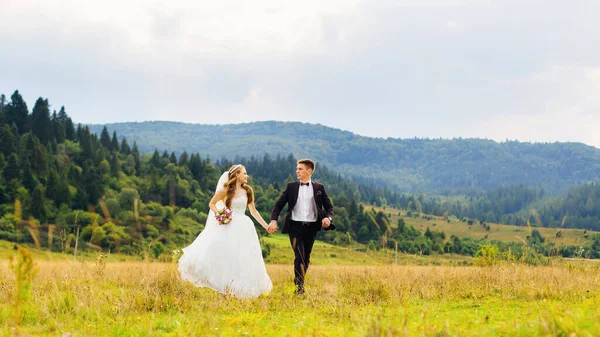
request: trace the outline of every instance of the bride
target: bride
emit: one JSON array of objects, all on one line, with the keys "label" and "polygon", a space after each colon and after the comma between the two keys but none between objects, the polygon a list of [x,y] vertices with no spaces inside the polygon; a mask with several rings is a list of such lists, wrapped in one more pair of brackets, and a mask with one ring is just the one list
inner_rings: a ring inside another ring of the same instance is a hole
[{"label": "bride", "polygon": [[[244,166],[238,164],[233,166],[222,175],[218,182],[215,194],[209,203],[210,210],[205,227],[192,244],[183,249],[183,254],[178,263],[178,268],[182,278],[200,287],[207,287],[225,294],[243,298],[252,298],[270,292],[272,288],[272,283],[266,271],[259,241],[253,222],[249,217],[245,215],[246,205],[250,210],[251,215],[266,229],[268,225],[256,209],[254,202],[254,193],[251,187],[247,185],[248,175]],[[231,221],[227,223],[218,216],[223,206],[232,211]]]}]

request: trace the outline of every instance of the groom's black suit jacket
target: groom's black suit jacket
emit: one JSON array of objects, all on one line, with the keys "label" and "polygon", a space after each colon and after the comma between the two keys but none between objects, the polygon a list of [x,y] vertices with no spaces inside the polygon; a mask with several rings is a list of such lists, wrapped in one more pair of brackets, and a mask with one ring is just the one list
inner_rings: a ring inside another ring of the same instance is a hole
[{"label": "groom's black suit jacket", "polygon": [[[297,203],[300,185],[300,181],[296,181],[288,183],[273,207],[271,215],[271,220],[277,221],[280,213],[286,204],[288,204],[288,209],[286,214],[282,233],[289,233],[292,219],[291,220],[292,211]],[[333,206],[323,184],[317,182],[311,181],[314,194],[314,199],[317,209],[317,222],[310,228],[316,231],[315,232],[320,230],[322,227],[321,223],[323,218],[333,216]],[[325,230],[335,229],[335,226],[331,225]]]}]

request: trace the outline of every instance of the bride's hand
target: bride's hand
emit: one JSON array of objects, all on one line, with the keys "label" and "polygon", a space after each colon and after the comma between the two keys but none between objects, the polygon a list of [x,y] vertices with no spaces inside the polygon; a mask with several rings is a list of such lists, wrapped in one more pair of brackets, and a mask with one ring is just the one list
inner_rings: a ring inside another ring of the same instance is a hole
[{"label": "bride's hand", "polygon": [[277,223],[274,221],[272,221],[267,228],[267,232],[270,234],[274,234],[277,230]]}]

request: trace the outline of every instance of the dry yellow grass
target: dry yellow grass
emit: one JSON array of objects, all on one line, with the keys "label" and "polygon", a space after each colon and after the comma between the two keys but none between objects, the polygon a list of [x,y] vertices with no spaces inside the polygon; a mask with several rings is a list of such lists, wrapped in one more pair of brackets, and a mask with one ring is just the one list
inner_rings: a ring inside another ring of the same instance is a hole
[{"label": "dry yellow grass", "polygon": [[[518,242],[522,241],[531,234],[531,228],[493,223],[489,223],[491,230],[487,231],[477,222],[470,226],[467,223],[455,220],[449,223],[442,217],[435,217],[431,220],[424,219],[420,217],[407,217],[405,211],[391,208],[385,208],[369,206],[365,206],[365,209],[369,210],[373,208],[377,211],[381,211],[390,216],[391,223],[395,228],[399,217],[403,218],[407,224],[414,226],[418,230],[424,232],[428,227],[432,230],[440,230],[446,233],[447,237],[454,235],[460,237],[468,236],[477,239],[487,236],[488,239],[509,242]],[[540,232],[543,237],[557,245],[582,245],[588,241],[584,236],[584,230],[580,229],[561,228],[562,234],[558,239],[556,236],[557,228],[536,227]],[[588,231],[590,236],[596,232]]]},{"label": "dry yellow grass", "polygon": [[[74,336],[229,336],[243,335],[260,336],[471,336],[492,335],[553,336],[557,335],[592,336],[600,334],[600,264],[582,260],[557,262],[554,267],[534,267],[518,265],[502,265],[489,268],[448,266],[345,266],[315,265],[308,271],[307,296],[300,298],[293,295],[291,265],[268,265],[268,271],[274,283],[274,291],[267,296],[251,300],[241,300],[222,295],[207,289],[196,288],[178,278],[175,264],[140,262],[107,262],[38,261],[39,271],[34,280],[32,297],[22,316],[21,335],[59,335],[70,332]],[[0,321],[6,334],[18,333],[12,322],[9,300],[14,289],[14,278],[4,261],[0,265]]]}]

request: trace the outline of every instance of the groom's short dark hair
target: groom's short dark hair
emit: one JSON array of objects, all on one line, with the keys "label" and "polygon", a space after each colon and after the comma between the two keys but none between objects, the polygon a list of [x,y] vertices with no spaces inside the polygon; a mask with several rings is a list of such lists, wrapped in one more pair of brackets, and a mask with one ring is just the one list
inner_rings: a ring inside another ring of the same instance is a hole
[{"label": "groom's short dark hair", "polygon": [[301,159],[296,163],[301,164],[303,164],[309,168],[314,172],[315,166],[314,162],[310,159]]}]

